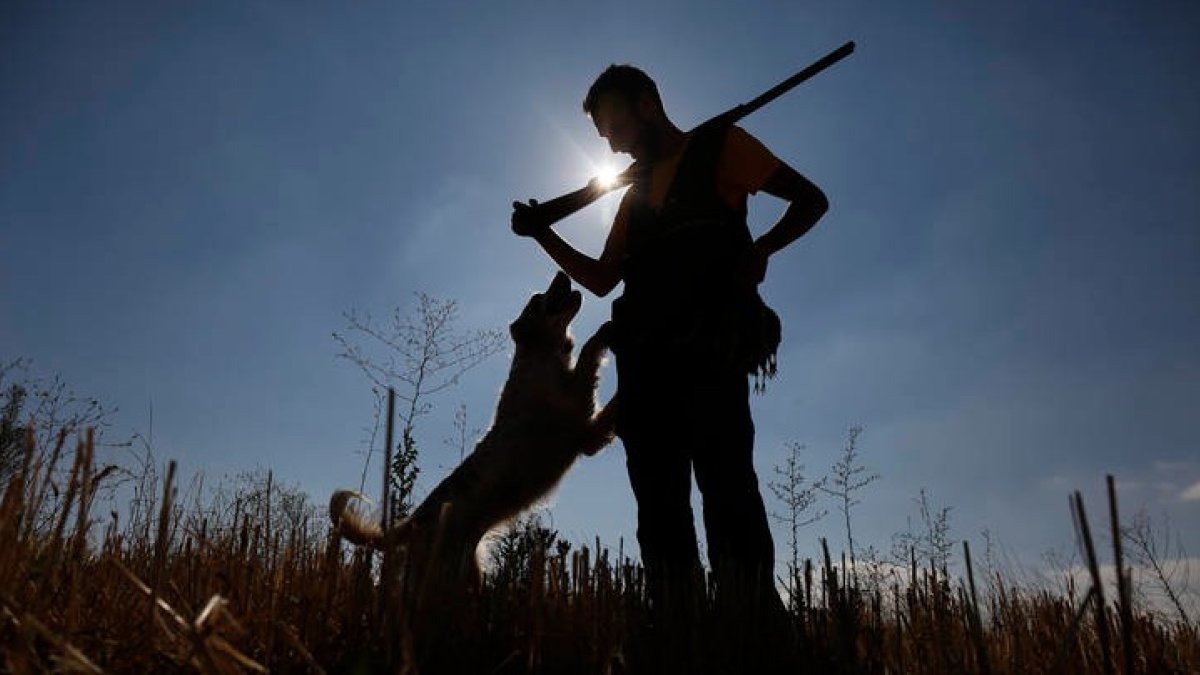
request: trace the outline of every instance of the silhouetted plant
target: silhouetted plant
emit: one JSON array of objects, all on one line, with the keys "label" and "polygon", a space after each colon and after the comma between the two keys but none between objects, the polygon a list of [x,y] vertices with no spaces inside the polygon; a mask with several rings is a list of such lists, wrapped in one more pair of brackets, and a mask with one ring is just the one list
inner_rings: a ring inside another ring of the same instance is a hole
[{"label": "silhouetted plant", "polygon": [[53,447],[62,438],[82,433],[86,428],[93,428],[98,440],[109,425],[113,412],[104,406],[99,399],[77,395],[58,374],[47,380],[30,375],[28,359],[19,358],[7,363],[0,363],[0,483],[6,481],[18,467],[24,454],[27,429],[32,429],[35,443],[40,447]]},{"label": "silhouetted plant", "polygon": [[453,424],[453,435],[443,440],[444,445],[457,450],[459,462],[463,459],[471,445],[471,441],[483,434],[483,429],[476,427],[468,427],[468,413],[466,404],[460,403],[456,409]]},{"label": "silhouetted plant", "polygon": [[566,543],[560,540],[558,531],[546,525],[540,512],[532,511],[513,520],[508,526],[491,536],[486,544],[488,561],[487,572],[491,584],[495,586],[522,586],[528,584],[535,567],[542,565],[554,555],[555,549]]},{"label": "silhouetted plant", "polygon": [[1185,607],[1184,599],[1193,593],[1190,585],[1189,557],[1176,536],[1172,534],[1168,518],[1164,514],[1158,526],[1144,509],[1134,515],[1131,525],[1121,528],[1122,537],[1130,546],[1130,557],[1135,564],[1149,572],[1160,592],[1174,608],[1180,620],[1186,625],[1191,623],[1191,619]]},{"label": "silhouetted plant", "polygon": [[20,420],[27,393],[27,388],[15,383],[8,386],[0,394],[0,445],[0,482],[6,482],[17,469],[22,455],[26,429]]},{"label": "silhouetted plant", "polygon": [[914,555],[919,563],[947,573],[955,542],[950,538],[949,514],[952,508],[946,506],[936,510],[932,505],[927,490],[922,487],[914,501],[918,507],[919,529],[915,530],[912,518],[908,518],[908,531],[893,535],[893,559],[902,566]]},{"label": "silhouetted plant", "polygon": [[[390,516],[385,513],[385,522],[406,516],[413,504],[413,493],[418,475],[418,447],[415,434],[418,420],[432,410],[430,398],[457,384],[461,375],[503,349],[507,343],[503,332],[498,330],[478,330],[462,332],[457,329],[457,304],[451,300],[441,300],[418,292],[416,309],[407,315],[396,307],[387,322],[377,322],[369,315],[350,311],[345,314],[347,333],[334,332],[333,337],[343,350],[338,354],[359,367],[373,384],[372,391],[376,400],[374,421],[360,491],[365,489],[367,472],[380,423],[388,388],[395,389],[397,399],[404,404],[396,412],[400,427],[399,439],[388,472],[391,494],[384,501],[392,506]],[[353,341],[350,336],[363,340],[371,347]]]},{"label": "silhouetted plant", "polygon": [[857,441],[863,429],[859,426],[851,426],[848,431],[846,444],[843,446],[841,459],[832,466],[830,475],[825,483],[818,489],[836,499],[838,510],[842,513],[850,561],[850,567],[853,568],[855,561],[855,547],[852,528],[851,513],[852,508],[861,502],[856,495],[867,486],[880,478],[879,474],[871,471],[859,463]]},{"label": "silhouetted plant", "polygon": [[261,467],[240,472],[231,480],[231,500],[237,512],[262,526],[267,532],[280,534],[284,540],[306,527],[312,521],[322,522],[325,515],[311,500],[308,494],[297,485],[279,481],[273,471]]},{"label": "silhouetted plant", "polygon": [[[598,545],[573,551],[538,515],[517,523],[492,551],[500,572],[459,603],[417,589],[413,601],[383,592],[387,587],[366,555],[347,553],[334,539],[284,535],[296,521],[273,472],[258,470],[224,483],[221,489],[238,507],[227,510],[201,500],[177,500],[174,467],[155,482],[153,527],[118,528],[113,519],[97,539],[92,484],[99,479],[88,442],[68,468],[67,497],[49,509],[53,528],[26,527],[50,488],[33,470],[0,487],[0,672],[403,672],[658,673],[654,665],[667,645],[656,637],[663,628],[647,602],[643,572],[637,564]],[[763,667],[730,668],[722,672],[937,673],[1094,673],[1103,653],[1094,621],[1079,621],[1083,600],[1014,586],[1001,579],[978,599],[932,567],[916,568],[883,592],[852,587],[826,552],[815,581],[824,591],[791,615],[781,653],[741,652],[709,590],[699,586],[687,623],[694,631],[672,644],[693,663],[712,664],[734,657],[771,661]],[[1127,624],[1136,653],[1132,673],[1194,673],[1200,665],[1200,639],[1194,626],[1140,612]],[[410,630],[432,607],[446,617],[436,650],[423,649]],[[53,448],[35,447],[33,463],[51,471]],[[1121,656],[1122,645],[1113,643],[1113,658]]]},{"label": "silhouetted plant", "polygon": [[796,607],[798,591],[801,584],[800,575],[799,530],[818,521],[826,515],[826,510],[815,508],[819,490],[825,485],[825,477],[810,482],[804,474],[805,467],[800,461],[800,456],[805,446],[794,441],[787,443],[788,452],[783,464],[774,467],[776,478],[767,483],[774,496],[783,504],[783,513],[771,513],[772,517],[788,526],[788,547],[790,556],[786,565],[787,575],[784,583],[792,608]]}]

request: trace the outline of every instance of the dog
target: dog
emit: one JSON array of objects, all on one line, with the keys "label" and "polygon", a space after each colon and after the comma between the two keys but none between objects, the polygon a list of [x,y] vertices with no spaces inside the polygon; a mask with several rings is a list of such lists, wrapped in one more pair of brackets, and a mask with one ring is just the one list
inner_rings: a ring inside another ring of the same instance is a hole
[{"label": "dog", "polygon": [[492,425],[470,454],[408,517],[385,533],[377,523],[368,522],[348,507],[350,499],[361,496],[351,490],[337,490],[330,499],[330,517],[344,538],[353,543],[378,548],[405,548],[407,561],[419,579],[431,571],[482,578],[475,552],[485,535],[548,495],[580,455],[593,455],[611,442],[614,436],[616,397],[597,412],[596,399],[599,371],[613,329],[606,323],[581,347],[576,364],[570,363],[574,344],[568,328],[581,307],[582,297],[564,273],[558,272],[545,292],[533,295],[509,330],[516,347],[507,380],[502,389]]}]

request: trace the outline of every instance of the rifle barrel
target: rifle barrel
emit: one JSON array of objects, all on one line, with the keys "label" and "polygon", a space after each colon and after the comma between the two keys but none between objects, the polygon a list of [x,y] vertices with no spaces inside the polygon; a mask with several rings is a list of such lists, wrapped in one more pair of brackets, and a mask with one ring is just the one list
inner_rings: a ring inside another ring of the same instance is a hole
[{"label": "rifle barrel", "polygon": [[[535,206],[525,207],[514,204],[514,208],[520,208],[524,211],[519,217],[514,213],[513,230],[519,234],[527,234],[540,227],[548,227],[592,203],[611,189],[629,183],[625,181],[609,188],[602,188],[593,184]],[[786,92],[823,71],[852,53],[856,47],[854,41],[849,41],[812,64],[747,103],[739,105],[705,122],[709,124],[725,119],[733,123],[752,113]]]},{"label": "rifle barrel", "polygon": [[731,111],[735,121],[757,110],[791,89],[816,75],[853,53],[856,45],[852,40],[848,42],[749,102],[738,106]]}]

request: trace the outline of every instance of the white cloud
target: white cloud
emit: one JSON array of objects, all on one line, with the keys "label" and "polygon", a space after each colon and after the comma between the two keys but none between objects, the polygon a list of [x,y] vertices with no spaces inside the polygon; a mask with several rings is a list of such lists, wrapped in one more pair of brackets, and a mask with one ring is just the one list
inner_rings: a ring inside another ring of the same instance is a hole
[{"label": "white cloud", "polygon": [[[1200,558],[1177,557],[1160,559],[1158,563],[1165,573],[1166,581],[1189,617],[1195,617],[1200,610]],[[1127,561],[1126,566],[1130,574],[1135,605],[1139,611],[1148,611],[1170,617],[1177,616],[1179,607],[1168,595],[1163,586],[1163,580],[1152,567],[1137,565]],[[1064,584],[1064,573],[1074,579],[1077,588],[1086,589],[1091,583],[1090,573],[1085,567],[1076,566],[1066,570],[1047,570],[1047,578]],[[1107,603],[1118,597],[1115,566],[1103,563],[1099,568]]]},{"label": "white cloud", "polygon": [[1200,501],[1200,481],[1197,481],[1185,490],[1179,497],[1184,501]]}]

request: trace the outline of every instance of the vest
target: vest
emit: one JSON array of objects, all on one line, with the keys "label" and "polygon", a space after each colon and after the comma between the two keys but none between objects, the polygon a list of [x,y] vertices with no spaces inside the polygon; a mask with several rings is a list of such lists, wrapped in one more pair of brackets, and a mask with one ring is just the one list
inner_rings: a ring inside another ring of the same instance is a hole
[{"label": "vest", "polygon": [[778,316],[764,303],[756,289],[747,287],[737,277],[741,260],[753,242],[744,215],[721,200],[717,190],[717,169],[730,122],[716,119],[693,130],[661,210],[657,213],[649,206],[649,170],[631,188],[626,257],[622,262],[624,292],[612,305],[615,355],[635,350],[643,356],[664,355],[700,360],[705,366],[735,368],[755,376],[755,389],[760,392],[776,370],[776,354],[781,332]]}]

